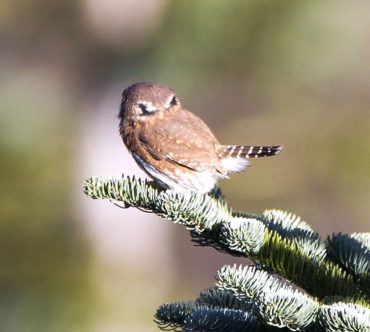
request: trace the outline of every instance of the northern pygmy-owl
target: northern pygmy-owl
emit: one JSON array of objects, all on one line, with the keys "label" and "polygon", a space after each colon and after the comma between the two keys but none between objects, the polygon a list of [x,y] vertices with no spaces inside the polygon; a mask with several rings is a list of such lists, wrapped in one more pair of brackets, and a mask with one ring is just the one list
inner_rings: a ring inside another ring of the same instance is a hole
[{"label": "northern pygmy-owl", "polygon": [[282,146],[259,146],[221,145],[210,129],[200,118],[183,108],[174,91],[165,85],[150,83],[137,83],[127,88],[123,93],[119,116],[120,120],[119,129],[124,143],[135,160],[142,169],[162,187],[178,190],[185,189],[198,192],[206,193],[212,190],[219,179],[226,179],[230,174],[242,172],[249,164],[248,158],[271,156],[278,154],[281,150]]}]

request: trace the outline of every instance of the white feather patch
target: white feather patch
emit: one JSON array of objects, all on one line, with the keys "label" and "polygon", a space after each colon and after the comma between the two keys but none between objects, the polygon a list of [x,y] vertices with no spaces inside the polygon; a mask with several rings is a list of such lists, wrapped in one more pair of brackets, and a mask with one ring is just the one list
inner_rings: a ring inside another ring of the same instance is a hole
[{"label": "white feather patch", "polygon": [[249,165],[249,161],[247,159],[243,158],[223,158],[221,161],[222,166],[226,169],[227,169],[229,173],[239,173],[245,170],[245,168]]},{"label": "white feather patch", "polygon": [[158,183],[164,187],[168,187],[175,190],[187,190],[199,192],[204,193],[211,191],[216,184],[219,178],[223,178],[225,177],[217,173],[208,171],[200,172],[195,171],[192,173],[183,172],[179,169],[175,174],[163,172],[160,172],[155,168],[140,158],[137,154],[133,153],[133,157],[140,167],[151,177],[155,179]]}]

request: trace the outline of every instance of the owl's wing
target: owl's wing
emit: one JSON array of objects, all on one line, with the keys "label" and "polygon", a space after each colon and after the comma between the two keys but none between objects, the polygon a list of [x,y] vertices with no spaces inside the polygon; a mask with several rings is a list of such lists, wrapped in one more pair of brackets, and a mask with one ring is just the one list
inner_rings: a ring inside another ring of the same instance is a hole
[{"label": "owl's wing", "polygon": [[144,127],[139,134],[139,138],[146,151],[156,160],[166,160],[172,163],[197,171],[216,171],[224,174],[225,172],[219,160],[216,152],[216,148],[219,144],[216,138],[206,124],[199,118],[189,112],[182,110],[180,114],[171,115],[165,119],[156,119],[155,123]]}]

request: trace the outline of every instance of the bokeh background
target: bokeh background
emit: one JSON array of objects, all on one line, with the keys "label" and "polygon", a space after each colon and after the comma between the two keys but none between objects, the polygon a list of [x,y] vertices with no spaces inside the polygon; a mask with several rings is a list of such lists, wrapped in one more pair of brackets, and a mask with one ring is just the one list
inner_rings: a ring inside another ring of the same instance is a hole
[{"label": "bokeh background", "polygon": [[225,264],[246,262],[209,249],[192,247],[188,233],[183,227],[135,210],[122,210],[106,201],[94,201],[83,196],[82,187],[83,180],[91,175],[119,176],[123,173],[144,176],[126,152],[118,134],[118,109],[122,90],[132,83],[142,81],[161,82],[174,88],[185,106],[204,119],[224,144],[284,144],[285,150],[277,157],[255,161],[247,172],[220,184],[233,208],[257,213],[270,208],[288,210],[302,217],[324,237],[333,232],[369,231],[370,201],[370,7],[369,1],[195,0],[96,0],[16,1],[4,0],[0,7],[0,331],[157,331],[152,316],[160,303],[192,299],[203,289],[213,285],[216,271]]}]

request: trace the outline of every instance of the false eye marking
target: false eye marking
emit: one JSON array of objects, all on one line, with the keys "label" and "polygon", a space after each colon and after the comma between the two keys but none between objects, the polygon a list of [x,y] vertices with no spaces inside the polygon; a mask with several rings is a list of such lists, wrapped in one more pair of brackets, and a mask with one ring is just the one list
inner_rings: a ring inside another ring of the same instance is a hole
[{"label": "false eye marking", "polygon": [[176,95],[173,95],[169,97],[166,103],[166,109],[170,108],[171,107],[179,104],[178,97],[177,99]]},{"label": "false eye marking", "polygon": [[141,115],[143,115],[153,113],[157,111],[157,108],[150,102],[144,101],[142,101],[138,103],[138,107],[140,108],[141,112],[140,116]]}]

